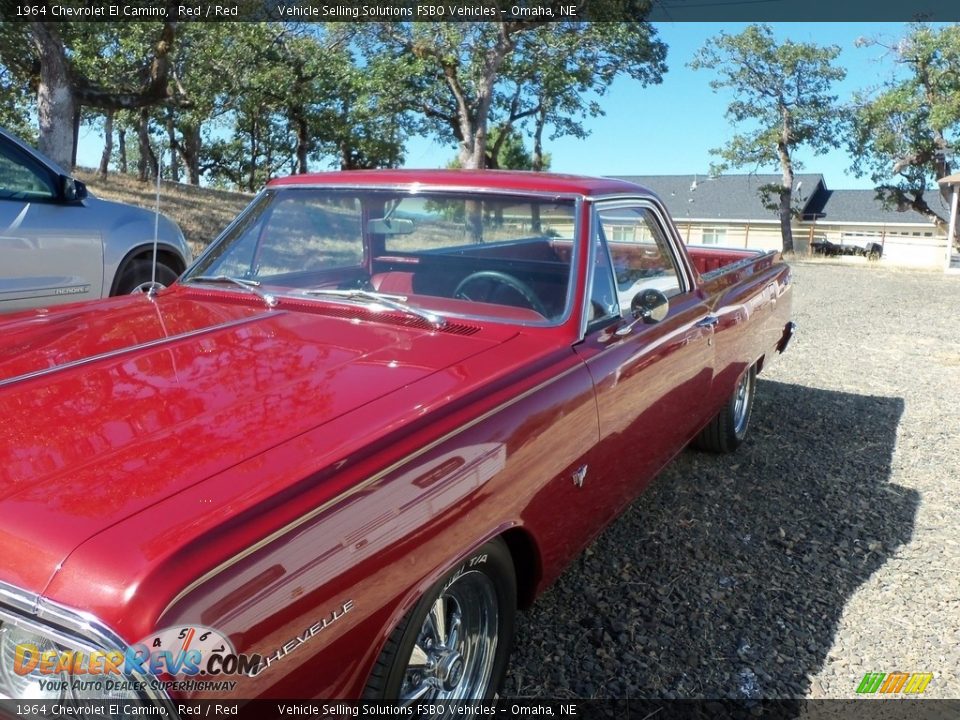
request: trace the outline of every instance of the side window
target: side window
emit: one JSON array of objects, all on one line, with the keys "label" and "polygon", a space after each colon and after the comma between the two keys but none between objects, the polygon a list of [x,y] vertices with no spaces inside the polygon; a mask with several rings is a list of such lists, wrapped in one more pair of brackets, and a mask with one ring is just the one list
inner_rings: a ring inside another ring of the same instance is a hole
[{"label": "side window", "polygon": [[617,293],[610,258],[604,238],[603,227],[598,224],[594,240],[594,256],[591,283],[590,305],[588,309],[588,331],[601,327],[610,319],[620,317],[620,311]]},{"label": "side window", "polygon": [[637,292],[649,288],[657,289],[668,297],[679,294],[683,287],[678,269],[668,242],[656,217],[649,208],[640,205],[600,209],[599,213],[600,227],[607,240],[613,264],[617,295],[621,311],[625,316],[629,314],[631,301]]},{"label": "side window", "polygon": [[55,189],[47,175],[38,171],[23,161],[20,154],[15,148],[0,144],[0,199],[35,200],[50,199],[56,196]]}]

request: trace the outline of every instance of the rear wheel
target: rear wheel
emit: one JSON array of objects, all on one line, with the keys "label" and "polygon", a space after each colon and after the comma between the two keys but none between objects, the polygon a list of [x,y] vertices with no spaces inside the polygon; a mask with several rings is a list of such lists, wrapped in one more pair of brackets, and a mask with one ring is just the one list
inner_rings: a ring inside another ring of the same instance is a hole
[{"label": "rear wheel", "polygon": [[697,447],[711,452],[726,453],[734,451],[743,441],[746,435],[752,410],[756,380],[756,366],[751,366],[740,377],[732,395],[718,415],[703,429],[694,442]]},{"label": "rear wheel", "polygon": [[405,706],[465,700],[492,699],[499,688],[505,674],[512,642],[516,601],[516,582],[512,560],[508,549],[502,541],[496,540],[484,545],[432,587],[395,628],[376,663],[364,692],[364,699],[397,701]]},{"label": "rear wheel", "polygon": [[[153,264],[151,259],[136,259],[131,262],[118,280],[116,294],[120,295],[138,292],[146,292],[150,288],[153,275]],[[171,267],[158,260],[156,267],[156,283],[161,287],[167,287],[177,279],[178,273]]]}]

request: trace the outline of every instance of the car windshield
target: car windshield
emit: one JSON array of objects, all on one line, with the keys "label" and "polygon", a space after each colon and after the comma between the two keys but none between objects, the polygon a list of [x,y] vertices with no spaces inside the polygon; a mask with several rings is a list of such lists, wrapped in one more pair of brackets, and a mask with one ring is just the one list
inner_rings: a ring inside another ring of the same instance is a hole
[{"label": "car windshield", "polygon": [[379,296],[393,310],[400,308],[412,314],[470,317],[526,324],[554,324],[566,317],[570,304],[576,206],[573,200],[484,193],[442,193],[285,187],[265,190],[183,278],[185,283],[218,281],[219,287],[232,287],[224,278],[240,280],[279,297],[300,296],[321,302],[376,302]]}]

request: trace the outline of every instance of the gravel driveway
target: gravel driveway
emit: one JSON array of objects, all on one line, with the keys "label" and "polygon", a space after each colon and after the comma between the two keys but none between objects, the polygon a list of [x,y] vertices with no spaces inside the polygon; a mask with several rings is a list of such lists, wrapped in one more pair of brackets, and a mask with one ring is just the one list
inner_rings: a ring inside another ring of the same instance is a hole
[{"label": "gravel driveway", "polygon": [[795,266],[795,318],[801,328],[789,351],[761,373],[748,441],[731,457],[685,451],[522,618],[504,696],[558,698],[747,698],[852,697],[865,672],[933,672],[925,697],[960,697],[960,285],[960,276],[812,263]]}]

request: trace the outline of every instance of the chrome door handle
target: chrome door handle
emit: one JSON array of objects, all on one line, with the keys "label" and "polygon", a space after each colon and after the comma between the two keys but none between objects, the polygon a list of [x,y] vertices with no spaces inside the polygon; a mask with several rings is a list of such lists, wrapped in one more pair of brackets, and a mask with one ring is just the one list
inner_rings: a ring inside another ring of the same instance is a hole
[{"label": "chrome door handle", "polygon": [[709,328],[715,327],[719,322],[719,318],[714,315],[709,315],[704,318],[700,320],[696,323],[696,327],[700,327]]}]

